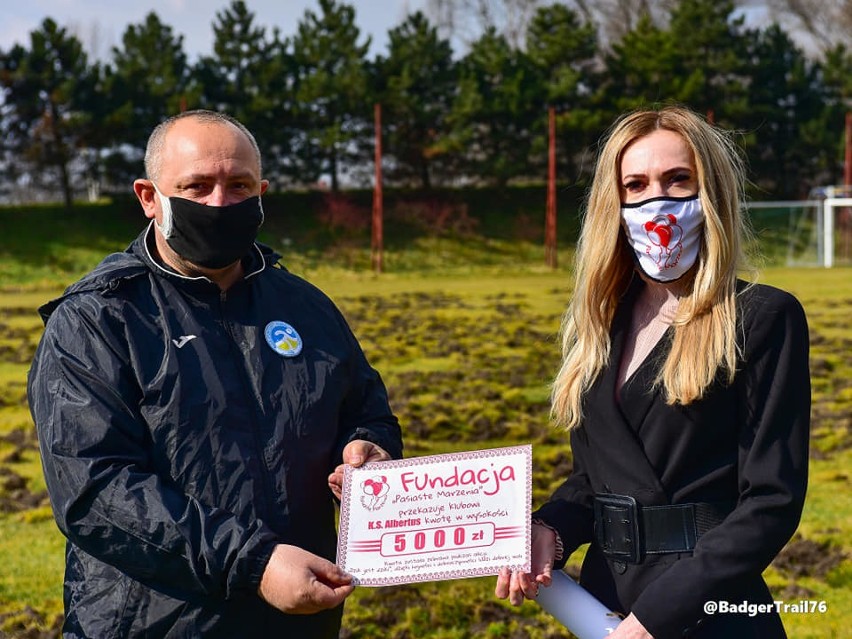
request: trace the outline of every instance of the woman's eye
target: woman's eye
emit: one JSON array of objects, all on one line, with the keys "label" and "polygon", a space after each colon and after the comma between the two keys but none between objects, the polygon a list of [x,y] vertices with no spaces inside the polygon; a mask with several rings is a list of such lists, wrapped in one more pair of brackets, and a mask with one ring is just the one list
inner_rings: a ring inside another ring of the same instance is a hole
[{"label": "woman's eye", "polygon": [[642,188],[642,183],[638,181],[631,181],[624,184],[625,190],[630,191],[634,191]]},{"label": "woman's eye", "polygon": [[688,181],[691,179],[691,176],[687,174],[675,174],[677,175],[673,176],[671,181],[674,183],[680,183]]}]

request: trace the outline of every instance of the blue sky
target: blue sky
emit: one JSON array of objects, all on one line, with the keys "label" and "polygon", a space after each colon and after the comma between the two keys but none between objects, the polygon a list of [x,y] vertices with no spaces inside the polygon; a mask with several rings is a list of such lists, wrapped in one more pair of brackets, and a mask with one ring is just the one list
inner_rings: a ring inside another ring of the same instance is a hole
[{"label": "blue sky", "polygon": [[[192,61],[200,54],[212,54],[212,26],[216,13],[230,6],[230,0],[65,0],[4,0],[0,16],[0,49],[8,49],[15,43],[29,45],[29,33],[38,28],[44,19],[49,17],[68,29],[81,40],[89,53],[102,58],[108,58],[111,47],[119,44],[127,25],[140,23],[150,11],[155,11],[163,22],[171,26],[175,32],[184,36],[184,48]],[[348,0],[356,9],[356,21],[363,34],[372,36],[371,56],[386,52],[388,30],[402,22],[408,13],[425,9],[428,0]],[[277,25],[285,36],[294,34],[306,8],[319,13],[318,0],[246,0],[246,4],[253,13],[258,24],[270,28]]]}]

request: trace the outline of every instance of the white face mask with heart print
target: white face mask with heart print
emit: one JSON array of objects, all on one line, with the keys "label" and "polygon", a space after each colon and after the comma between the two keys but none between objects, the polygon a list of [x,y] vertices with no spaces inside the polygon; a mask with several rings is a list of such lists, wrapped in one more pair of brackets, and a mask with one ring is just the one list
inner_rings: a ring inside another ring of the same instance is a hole
[{"label": "white face mask with heart print", "polygon": [[628,240],[634,251],[638,265],[649,278],[661,282],[669,282],[679,279],[695,264],[698,255],[704,218],[700,201],[697,195],[686,197],[657,197],[637,203],[622,204],[621,213],[622,221]]}]

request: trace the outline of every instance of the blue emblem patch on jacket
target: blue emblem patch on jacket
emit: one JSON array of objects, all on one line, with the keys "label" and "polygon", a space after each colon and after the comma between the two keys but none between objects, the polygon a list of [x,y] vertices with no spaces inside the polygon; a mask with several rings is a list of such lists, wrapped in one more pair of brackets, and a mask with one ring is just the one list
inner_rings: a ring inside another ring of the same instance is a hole
[{"label": "blue emblem patch on jacket", "polygon": [[303,344],[301,337],[295,329],[288,323],[281,321],[272,321],[265,327],[265,338],[270,347],[277,353],[285,357],[295,357],[301,352]]}]

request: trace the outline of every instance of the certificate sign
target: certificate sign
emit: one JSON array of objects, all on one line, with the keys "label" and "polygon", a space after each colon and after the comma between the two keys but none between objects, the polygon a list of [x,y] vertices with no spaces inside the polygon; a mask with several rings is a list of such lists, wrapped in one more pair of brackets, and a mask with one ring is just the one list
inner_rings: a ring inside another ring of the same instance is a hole
[{"label": "certificate sign", "polygon": [[357,585],[376,586],[453,579],[497,574],[502,567],[529,572],[530,566],[531,445],[369,463],[359,468],[345,467],[342,496],[337,563],[354,577]]}]

